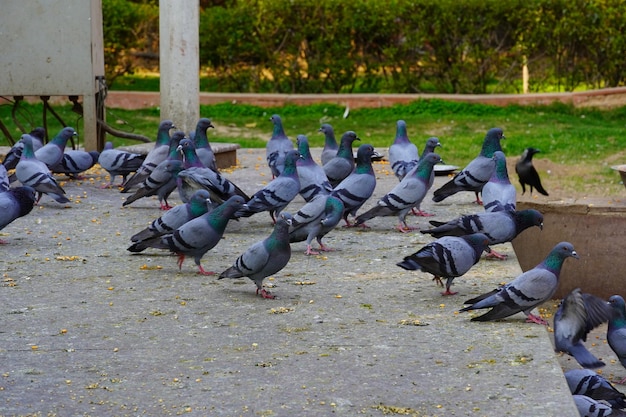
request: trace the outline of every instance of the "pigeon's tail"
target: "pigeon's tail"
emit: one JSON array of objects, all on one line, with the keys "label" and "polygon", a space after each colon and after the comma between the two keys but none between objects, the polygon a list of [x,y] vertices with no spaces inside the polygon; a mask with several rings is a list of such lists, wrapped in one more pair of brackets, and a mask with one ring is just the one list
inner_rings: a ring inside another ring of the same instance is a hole
[{"label": "pigeon's tail", "polygon": [[45,193],[52,198],[57,202],[62,204],[69,203],[70,201],[66,196],[62,194],[50,193]]},{"label": "pigeon's tail", "polygon": [[141,231],[137,233],[130,238],[131,242],[139,242],[156,237],[156,232],[150,229],[151,228],[146,228]]},{"label": "pigeon's tail", "polygon": [[225,278],[241,278],[245,275],[242,275],[241,271],[233,266],[224,271],[219,275],[218,280]]},{"label": "pigeon's tail", "polygon": [[590,353],[582,343],[579,342],[569,347],[569,354],[572,355],[581,366],[588,369],[594,369],[604,367],[605,363],[596,358],[593,354]]},{"label": "pigeon's tail", "polygon": [[132,244],[127,250],[134,253],[138,253],[143,251],[148,248],[163,249],[170,249],[169,245],[163,239],[162,241],[162,236],[157,236],[144,240],[138,241]]},{"label": "pigeon's tail", "polygon": [[146,196],[151,195],[149,193],[154,190],[150,190],[144,187],[139,189],[132,195],[125,200],[122,204],[124,206],[130,205],[130,204],[139,199]]},{"label": "pigeon's tail", "polygon": [[148,173],[147,169],[142,171],[138,169],[133,175],[124,182],[123,187],[120,192],[125,193],[129,192],[132,188],[140,184],[147,178],[154,168],[153,166]]},{"label": "pigeon's tail", "polygon": [[421,270],[422,266],[418,263],[417,258],[412,255],[404,258],[402,262],[397,263],[396,265],[404,269],[409,270]]},{"label": "pigeon's tail", "polygon": [[366,212],[356,217],[354,225],[359,225],[364,223],[368,220],[378,217],[383,216],[387,216],[392,214],[391,210],[387,207],[377,205],[372,208]]},{"label": "pigeon's tail", "polygon": [[438,189],[433,192],[433,196],[432,200],[435,202],[440,202],[449,197],[455,194],[460,191],[465,190],[454,183],[454,178],[446,183]]}]

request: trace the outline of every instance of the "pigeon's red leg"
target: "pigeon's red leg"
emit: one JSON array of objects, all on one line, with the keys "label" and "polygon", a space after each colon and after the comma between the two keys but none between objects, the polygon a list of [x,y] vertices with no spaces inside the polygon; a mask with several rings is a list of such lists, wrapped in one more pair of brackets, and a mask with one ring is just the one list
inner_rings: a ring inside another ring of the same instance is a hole
[{"label": "pigeon's red leg", "polygon": [[458,294],[458,292],[454,292],[450,291],[449,287],[447,287],[445,291],[441,293],[443,297],[444,296],[448,296]]},{"label": "pigeon's red leg", "polygon": [[198,274],[207,276],[211,275],[215,275],[216,273],[212,271],[207,271],[201,266],[203,265],[198,265]]},{"label": "pigeon's red leg", "polygon": [[179,270],[182,269],[182,265],[184,261],[185,257],[185,255],[181,253],[179,253],[178,256],[177,265],[179,266]]},{"label": "pigeon's red leg", "polygon": [[491,249],[488,253],[487,252],[486,258],[490,259],[491,258],[495,258],[501,260],[505,260],[507,259],[507,255],[503,254],[501,254]]},{"label": "pigeon's red leg", "polygon": [[397,228],[397,230],[403,233],[406,233],[415,230],[419,229],[419,227],[415,226],[410,226],[405,222],[403,223],[399,223],[396,228]]},{"label": "pigeon's red leg", "polygon": [[548,322],[542,318],[533,314],[529,313],[526,321],[542,325],[548,325]]},{"label": "pigeon's red leg", "polygon": [[313,250],[311,245],[307,245],[307,249],[304,254],[307,255],[319,255],[319,252]]},{"label": "pigeon's red leg", "polygon": [[426,217],[430,217],[435,216],[434,214],[430,213],[428,213],[420,209],[416,209],[415,206],[412,210],[413,215],[417,216]]},{"label": "pigeon's red leg", "polygon": [[264,289],[260,289],[258,287],[256,292],[258,296],[259,292],[263,298],[268,299],[275,299],[276,297],[269,292]]}]

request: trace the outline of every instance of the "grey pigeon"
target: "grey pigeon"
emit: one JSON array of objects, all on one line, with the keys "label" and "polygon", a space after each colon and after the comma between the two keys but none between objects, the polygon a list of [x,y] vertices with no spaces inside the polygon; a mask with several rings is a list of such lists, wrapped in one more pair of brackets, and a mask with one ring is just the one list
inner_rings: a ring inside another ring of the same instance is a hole
[{"label": "grey pigeon", "polygon": [[180,131],[176,131],[172,135],[169,145],[169,156],[157,165],[143,181],[136,187],[136,191],[123,202],[124,207],[142,198],[157,195],[161,210],[169,210],[171,207],[168,202],[169,195],[177,188],[177,181],[178,175],[183,169],[182,156],[178,149],[178,145],[184,138],[184,132]]},{"label": "grey pigeon", "polygon": [[90,169],[98,162],[99,152],[95,151],[71,150],[65,150],[62,157],[61,163],[50,167],[51,172],[54,174],[64,174],[72,179],[84,179],[80,174]]},{"label": "grey pigeon", "polygon": [[[203,256],[220,242],[230,219],[234,213],[244,205],[244,199],[240,196],[234,196],[212,210],[187,222],[172,232],[152,239],[142,241],[146,247],[160,249],[168,249],[178,255],[177,263],[180,270],[186,256],[192,256],[198,268],[198,273],[204,275],[212,275],[216,273],[204,269],[200,263]],[[135,247],[131,246],[128,250],[132,251]]]},{"label": "grey pigeon", "polygon": [[284,166],[286,156],[288,152],[294,149],[293,144],[285,133],[282,121],[279,115],[275,114],[270,117],[270,120],[273,124],[273,130],[270,139],[266,145],[266,159],[269,167],[272,173],[273,178],[277,177],[282,173]]},{"label": "grey pigeon", "polygon": [[396,135],[393,143],[389,148],[389,162],[392,170],[400,182],[418,163],[419,159],[419,153],[416,145],[411,142],[408,137],[406,122],[403,120],[398,120],[396,124]]},{"label": "grey pigeon", "polygon": [[[0,193],[0,231],[18,218],[25,216],[31,212],[35,203],[35,191],[33,188],[26,186],[20,186]],[[7,243],[0,238],[0,244],[5,244]]]},{"label": "grey pigeon", "polygon": [[238,211],[235,215],[236,218],[243,217],[250,217],[251,215],[265,211],[269,212],[273,222],[276,222],[276,217],[298,194],[300,190],[300,184],[296,167],[296,162],[300,157],[298,150],[292,150],[287,153],[285,160],[284,169],[280,175],[275,178],[263,188],[255,193],[247,203],[246,207]]},{"label": "grey pigeon", "polygon": [[[9,170],[14,169],[19,161],[22,153],[23,147],[23,142],[19,139],[11,148],[7,153],[2,163],[8,171]],[[35,152],[42,147],[45,136],[45,129],[41,127],[37,127],[27,134],[32,137],[33,148]]]},{"label": "grey pigeon", "polygon": [[454,278],[464,275],[479,261],[482,253],[487,247],[489,243],[487,236],[481,233],[476,233],[460,237],[448,236],[442,237],[424,246],[413,254],[406,257],[397,265],[407,270],[420,270],[434,275],[434,281],[443,286],[441,278],[446,278],[445,291],[441,294],[445,296],[457,294],[450,290]]},{"label": "grey pigeon", "polygon": [[[623,298],[619,295],[614,295],[609,298],[609,303],[612,308],[612,316],[608,322],[607,335],[607,340],[610,347],[616,355],[622,366],[626,367],[626,306]],[[623,385],[626,381],[626,377],[617,382]]]},{"label": "grey pigeon", "polygon": [[321,155],[321,162],[322,166],[332,159],[337,153],[340,144],[337,143],[333,127],[330,124],[326,123],[321,125],[320,129],[318,130],[324,134],[324,146]]},{"label": "grey pigeon", "polygon": [[68,140],[77,135],[77,133],[73,127],[65,127],[49,142],[34,152],[36,158],[47,165],[49,169],[61,163],[65,149]]},{"label": "grey pigeon", "polygon": [[516,164],[515,169],[519,179],[522,189],[522,194],[525,194],[527,184],[530,188],[530,192],[531,196],[534,188],[540,193],[546,196],[550,195],[543,187],[539,175],[532,162],[533,155],[540,152],[538,149],[532,147],[528,147],[524,151],[522,155]]},{"label": "grey pigeon", "polygon": [[397,228],[400,232],[407,232],[415,229],[415,227],[409,226],[406,221],[406,216],[413,207],[419,206],[429,189],[429,184],[434,165],[441,162],[441,157],[435,153],[430,153],[422,158],[419,162],[416,168],[411,170],[396,186],[379,200],[375,206],[366,212],[358,216],[355,221],[355,226],[376,217],[397,215],[399,220]]},{"label": "grey pigeon", "polygon": [[355,216],[357,212],[372,195],[376,186],[376,179],[372,164],[372,156],[374,152],[373,146],[368,144],[362,144],[357,151],[357,159],[355,168],[353,172],[334,188],[332,195],[340,199],[344,205],[344,211],[343,218],[348,228],[352,226],[347,219],[349,215]]},{"label": "grey pigeon", "polygon": [[289,233],[291,243],[305,241],[307,245],[305,255],[319,255],[318,251],[313,250],[311,242],[316,239],[320,247],[320,251],[328,251],[333,250],[322,243],[322,238],[338,225],[342,218],[344,210],[343,202],[334,196],[326,194],[318,194],[300,209],[293,217],[292,223]]},{"label": "grey pigeon", "polygon": [[98,158],[98,162],[101,167],[108,172],[110,179],[109,183],[102,186],[102,188],[109,188],[114,186],[115,176],[122,176],[122,183],[125,182],[128,175],[136,171],[143,163],[146,157],[145,155],[125,151],[116,149],[113,148],[113,143],[109,141],[105,143],[104,147]]},{"label": "grey pigeon", "polygon": [[221,273],[218,279],[229,278],[238,278],[247,277],[253,281],[257,288],[255,293],[259,294],[264,298],[274,299],[275,296],[263,288],[263,282],[265,278],[282,270],[289,262],[291,255],[291,250],[288,231],[292,218],[289,213],[283,212],[278,216],[272,233],[267,238],[252,245],[242,254],[237,258],[232,266]]},{"label": "grey pigeon", "polygon": [[495,162],[493,158],[494,151],[502,151],[500,142],[504,137],[503,130],[499,128],[492,128],[487,132],[479,155],[475,158],[449,181],[438,189],[434,191],[433,201],[438,202],[442,201],[446,198],[461,191],[473,191],[476,195],[476,202],[481,205],[482,203],[478,195],[485,183],[490,179],[495,168]]},{"label": "grey pigeon", "polygon": [[527,317],[527,321],[539,324],[548,325],[545,320],[531,313],[532,310],[553,297],[558,285],[561,269],[565,260],[569,257],[579,258],[572,244],[568,242],[561,242],[556,244],[543,261],[535,267],[523,273],[510,282],[495,290],[464,302],[468,306],[460,310],[461,312],[479,309],[492,308],[488,312],[480,316],[472,317],[471,321],[483,321],[496,320],[508,317],[522,311]]},{"label": "grey pigeon", "polygon": [[[473,214],[463,215],[448,222],[429,221],[435,227],[427,230],[421,230],[420,233],[429,234],[437,238],[444,236],[460,236],[479,232],[486,234],[490,241],[490,245],[509,242],[526,229],[530,227],[536,226],[543,230],[543,215],[536,210],[530,209],[516,211],[506,211],[484,212]],[[489,248],[490,256],[502,259],[506,257]]]},{"label": "grey pigeon", "polygon": [[315,162],[311,154],[307,137],[304,135],[298,135],[296,140],[299,153],[301,157],[297,160],[296,164],[297,172],[300,184],[300,194],[307,202],[320,193],[329,194],[333,190],[322,167]]},{"label": "grey pigeon", "polygon": [[573,395],[584,395],[597,400],[605,401],[615,408],[626,408],[626,395],[617,389],[606,379],[594,371],[587,369],[574,369],[563,372],[570,390]]},{"label": "grey pigeon", "polygon": [[204,189],[209,191],[212,200],[217,203],[225,201],[232,196],[237,195],[243,197],[246,201],[250,199],[240,188],[217,171],[211,169],[205,166],[199,158],[196,152],[194,143],[189,139],[183,139],[178,146],[179,151],[182,152],[184,161],[184,170],[178,173],[177,182],[177,186],[180,198],[183,202],[187,202],[198,189]]},{"label": "grey pigeon", "polygon": [[339,148],[334,158],[333,158],[322,166],[332,187],[335,187],[352,172],[355,166],[355,162],[352,147],[352,143],[357,140],[361,140],[357,136],[355,132],[351,131],[346,131],[341,138]]},{"label": "grey pigeon", "polygon": [[17,178],[23,185],[32,187],[38,194],[36,201],[37,203],[41,197],[41,194],[47,194],[56,201],[63,204],[69,202],[62,187],[58,183],[49,170],[47,165],[36,158],[32,148],[32,137],[23,134],[22,138],[24,145],[23,151],[20,160],[17,165],[15,170],[15,174]]},{"label": "grey pigeon", "polygon": [[[436,147],[440,147],[442,146],[439,139],[436,137],[431,137],[427,139],[423,152],[422,151],[421,158],[423,158],[430,153],[434,152]],[[418,216],[429,217],[434,215],[429,213],[428,213],[420,209],[421,203],[417,204],[413,210],[413,214]],[[435,172],[433,169],[431,176],[429,180],[428,187],[430,189],[434,183],[435,177]]]},{"label": "grey pigeon", "polygon": [[612,311],[606,302],[600,298],[590,294],[583,293],[579,288],[574,288],[561,302],[554,317],[554,331],[555,351],[564,352],[574,357],[583,368],[598,368],[606,365],[588,351],[582,342],[586,341],[587,335],[591,330],[610,319]]},{"label": "grey pigeon", "polygon": [[170,130],[176,127],[171,120],[162,120],[159,125],[155,145],[148,153],[144,161],[140,167],[131,177],[126,180],[121,191],[124,193],[129,192],[131,188],[135,187],[143,183],[144,181],[156,167],[160,163],[169,157],[170,149]]},{"label": "grey pigeon", "polygon": [[495,169],[490,179],[484,186],[482,190],[483,207],[486,211],[515,210],[517,198],[515,186],[512,185],[509,179],[505,154],[500,151],[495,151],[493,157],[495,164]]},{"label": "grey pigeon", "polygon": [[163,215],[156,219],[146,228],[137,233],[130,238],[133,244],[128,250],[132,252],[138,252],[147,248],[147,246],[142,245],[142,241],[146,241],[165,234],[171,233],[185,223],[206,213],[214,207],[211,201],[208,191],[204,190],[198,190],[186,204],[178,205],[167,211]]},{"label": "grey pigeon", "polygon": [[426,142],[424,149],[422,153],[422,157],[427,154],[435,151],[436,147],[442,147],[442,145],[440,142],[439,138],[435,137],[429,137]]},{"label": "grey pigeon", "polygon": [[218,170],[216,163],[216,159],[213,151],[208,139],[207,132],[207,128],[215,128],[210,119],[201,117],[197,123],[195,131],[190,136],[194,143],[197,155],[200,160],[207,167],[217,172]]},{"label": "grey pigeon", "polygon": [[622,410],[613,408],[609,404],[594,399],[584,395],[573,395],[573,399],[579,413],[580,417],[605,417],[609,416],[614,417],[622,417],[626,416],[626,412]]}]

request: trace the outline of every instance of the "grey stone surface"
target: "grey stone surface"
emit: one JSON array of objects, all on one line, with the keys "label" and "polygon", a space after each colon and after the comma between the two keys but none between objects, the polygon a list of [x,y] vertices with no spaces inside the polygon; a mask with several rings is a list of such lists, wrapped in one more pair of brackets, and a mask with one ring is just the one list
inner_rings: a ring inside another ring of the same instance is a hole
[{"label": "grey stone surface", "polygon": [[[457,295],[443,298],[428,274],[405,271],[394,264],[432,239],[417,232],[402,234],[395,230],[396,218],[377,218],[368,222],[370,229],[337,229],[328,235],[325,242],[337,251],[307,258],[304,243],[292,244],[293,257],[285,269],[266,282],[279,299],[268,300],[257,297],[251,280],[221,280],[197,275],[193,260],[186,260],[179,272],[175,256],[154,249],[135,256],[126,251],[130,236],[160,215],[156,199],[142,199],[123,209],[125,195],[114,189],[100,189],[105,172],[94,168],[86,180],[63,183],[72,201],[65,207],[44,196],[40,206],[2,231],[3,245],[0,317],[0,415],[118,416],[157,415],[274,416],[378,416],[394,414],[421,416],[522,416],[577,415],[545,327],[524,323],[522,314],[497,323],[470,323],[470,315],[457,313],[464,300],[510,280],[521,272],[510,244],[497,248],[510,256],[506,261],[481,260],[468,274],[455,280]],[[263,213],[230,223],[222,242],[202,259],[204,268],[218,272],[228,268],[242,251],[271,232],[270,216]],[[264,160],[264,149],[238,151],[239,168],[222,171],[250,195],[272,178]],[[472,204],[473,195],[465,193],[435,205],[428,195],[421,208],[443,219],[482,209]],[[397,182],[386,163],[376,163],[378,185],[374,196],[363,209],[371,206]],[[428,219],[410,217],[409,223],[428,228]],[[287,209],[295,212],[303,202],[299,197]],[[435,188],[447,179],[437,176]]]}]

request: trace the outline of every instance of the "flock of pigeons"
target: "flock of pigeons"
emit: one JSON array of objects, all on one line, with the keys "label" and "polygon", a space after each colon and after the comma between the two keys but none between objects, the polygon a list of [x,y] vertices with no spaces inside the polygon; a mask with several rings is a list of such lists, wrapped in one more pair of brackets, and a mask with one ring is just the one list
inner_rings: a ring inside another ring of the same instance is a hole
[{"label": "flock of pigeons", "polygon": [[[338,144],[331,124],[323,124],[319,129],[326,137],[320,165],[313,159],[306,135],[297,135],[295,146],[284,130],[280,116],[272,115],[273,132],[266,146],[266,158],[273,179],[250,197],[219,171],[207,135],[207,129],[214,127],[208,118],[199,119],[195,132],[187,134],[177,130],[172,121],[165,120],[160,123],[154,148],[146,156],[116,149],[109,142],[100,153],[65,149],[67,142],[77,134],[72,127],[63,128],[54,139],[44,145],[41,127],[24,135],[8,154],[0,168],[0,230],[18,218],[27,215],[44,193],[61,204],[69,201],[53,174],[64,174],[74,178],[97,163],[110,174],[110,182],[104,186],[113,188],[116,176],[122,176],[121,193],[131,193],[122,205],[128,205],[144,197],[157,196],[163,215],[132,236],[129,251],[137,253],[149,248],[168,250],[178,255],[179,268],[186,257],[192,256],[200,274],[214,275],[202,267],[201,258],[220,242],[229,221],[268,211],[274,225],[272,233],[263,240],[253,244],[234,261],[232,266],[219,274],[217,279],[249,277],[256,285],[257,293],[266,298],[275,297],[263,287],[264,279],[282,270],[289,262],[291,255],[290,243],[306,241],[308,255],[331,250],[321,240],[344,220],[345,227],[366,227],[365,222],[381,216],[397,216],[400,233],[414,230],[406,221],[407,215],[431,216],[419,208],[434,182],[434,167],[443,160],[434,150],[442,145],[436,137],[428,138],[422,154],[408,138],[406,122],[398,119],[395,138],[389,149],[389,163],[399,182],[364,213],[358,212],[375,191],[376,178],[372,165],[375,149],[369,144],[360,144],[354,157],[353,142],[361,140],[353,130],[343,133]],[[512,241],[518,234],[531,227],[543,228],[543,215],[537,210],[516,210],[516,189],[510,182],[501,142],[505,137],[501,128],[492,128],[487,132],[479,155],[442,186],[433,192],[433,201],[439,202],[461,191],[474,192],[482,210],[446,222],[430,221],[432,228],[420,231],[436,238],[397,264],[401,268],[431,273],[438,284],[445,287],[444,295],[453,295],[451,288],[454,278],[464,275],[487,253],[486,257],[507,258],[492,249],[493,245]],[[623,298],[616,294],[607,302],[576,289],[563,300],[554,320],[556,350],[571,354],[584,368],[596,368],[604,365],[581,344],[593,328],[608,320],[608,342],[626,368],[626,312]],[[548,324],[530,311],[555,295],[563,262],[570,257],[579,258],[571,243],[559,242],[540,264],[497,289],[467,301],[461,311],[489,309],[485,314],[473,317],[472,321],[498,320],[522,311],[533,323]],[[577,370],[566,375],[579,406],[584,405],[586,415],[608,415],[602,407],[613,407],[613,415],[626,405],[626,397],[593,371]],[[531,161],[537,149],[527,148],[515,167],[524,193],[527,187],[548,196]],[[306,202],[295,214],[289,214],[284,210],[299,194]],[[175,190],[184,204],[171,207],[167,199]],[[320,249],[312,248],[314,238]]]}]

